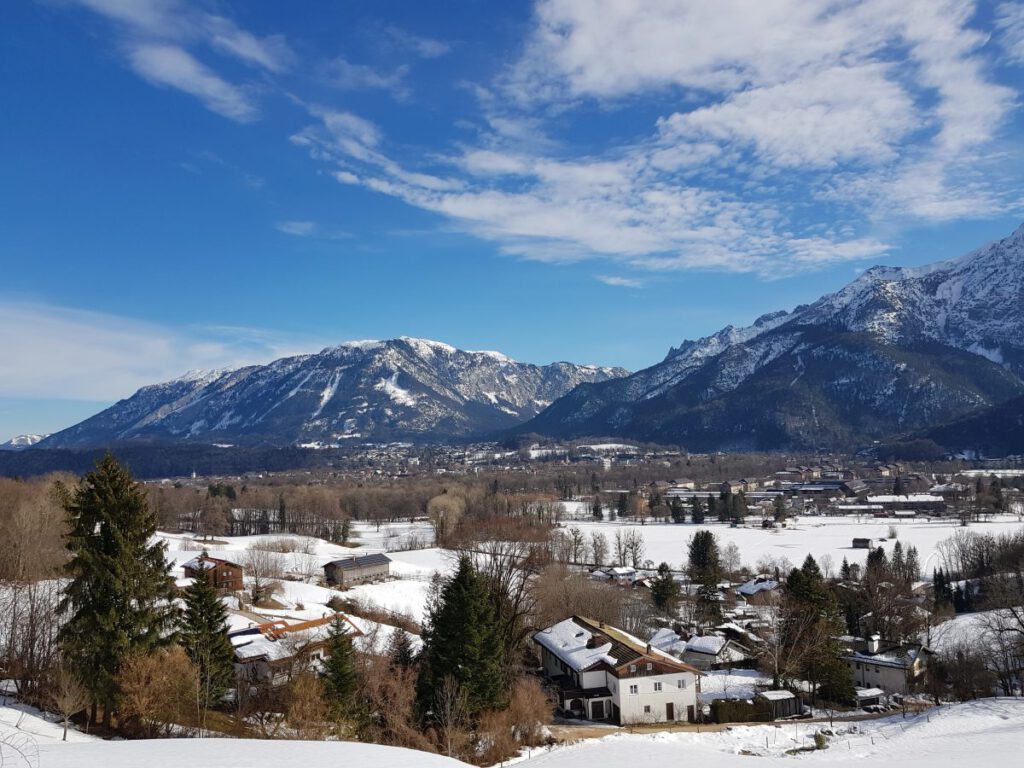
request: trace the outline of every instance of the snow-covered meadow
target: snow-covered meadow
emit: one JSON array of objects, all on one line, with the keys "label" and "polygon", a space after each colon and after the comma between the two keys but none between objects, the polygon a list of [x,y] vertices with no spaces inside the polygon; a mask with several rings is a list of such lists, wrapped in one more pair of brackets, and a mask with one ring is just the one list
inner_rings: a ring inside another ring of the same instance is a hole
[{"label": "snow-covered meadow", "polygon": [[[536,750],[513,761],[547,768],[616,768],[623,765],[676,765],[692,762],[709,768],[740,768],[749,765],[752,756],[758,756],[757,765],[773,768],[792,764],[793,750],[811,750],[815,733],[823,730],[829,733],[827,749],[795,753],[795,759],[823,765],[854,765],[900,766],[900,768],[969,768],[983,763],[1014,765],[1024,731],[1024,699],[985,699],[933,709],[904,718],[899,715],[870,721],[837,723],[790,722],[764,725],[735,725],[721,730],[633,733],[619,731],[599,739],[569,742],[544,750]],[[0,745],[3,766],[40,766],[40,768],[135,768],[138,765],[238,768],[282,762],[343,765],[362,762],[383,768],[455,768],[466,764],[434,754],[356,743],[214,739],[169,739],[160,741],[103,741],[79,733],[69,735],[69,742],[60,741],[60,727],[53,720],[9,705],[0,705],[0,739],[16,744],[18,750]],[[19,751],[29,755],[29,760],[22,760]]]},{"label": "snow-covered meadow", "polygon": [[[567,520],[562,525],[579,527],[589,538],[594,531],[602,532],[611,545],[617,530],[625,528],[639,532],[645,543],[645,558],[656,564],[665,561],[677,569],[687,560],[687,544],[696,530],[707,529],[717,535],[721,547],[733,541],[739,549],[743,564],[754,567],[761,558],[785,559],[797,566],[810,554],[819,560],[828,554],[836,570],[844,557],[851,563],[864,563],[868,550],[852,548],[852,538],[871,538],[889,552],[898,538],[904,548],[911,544],[917,548],[923,574],[929,576],[933,568],[939,565],[938,544],[963,529],[956,520],[903,520],[890,518],[802,516],[788,522],[785,528],[762,529],[759,518],[752,518],[747,525],[735,528],[716,523],[702,525],[647,522],[643,525],[623,520],[596,522],[591,519]],[[1016,515],[1001,515],[988,522],[972,523],[967,530],[995,534],[1023,529],[1024,525]],[[890,527],[895,528],[897,539],[888,539]]]}]

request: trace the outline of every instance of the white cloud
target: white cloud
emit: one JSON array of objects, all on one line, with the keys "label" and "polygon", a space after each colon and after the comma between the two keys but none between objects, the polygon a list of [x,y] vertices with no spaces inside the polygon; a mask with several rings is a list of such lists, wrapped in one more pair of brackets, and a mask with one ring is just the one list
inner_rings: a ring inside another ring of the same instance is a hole
[{"label": "white cloud", "polygon": [[1024,3],[1016,2],[1004,2],[999,5],[996,14],[997,21],[996,25],[1000,35],[1000,42],[1004,49],[1008,60],[1016,64],[1024,64]]},{"label": "white cloud", "polygon": [[240,28],[230,19],[198,10],[182,0],[68,0],[106,18],[113,23],[118,33],[118,42],[132,68],[144,78],[158,85],[175,88],[196,97],[210,110],[234,120],[248,122],[257,119],[259,111],[251,95],[252,89],[232,83],[216,72],[210,64],[200,61],[196,49],[203,47],[269,73],[282,73],[294,63],[295,55],[282,35],[260,37]]},{"label": "white cloud", "polygon": [[304,237],[312,236],[316,230],[316,226],[314,222],[310,221],[293,220],[291,221],[280,221],[275,224],[275,228],[283,233],[295,236]]},{"label": "white cloud", "polygon": [[221,326],[178,330],[132,318],[44,304],[6,301],[0,303],[0,325],[6,330],[0,337],[0,397],[55,398],[108,401],[126,397],[142,386],[174,378],[189,370],[240,366],[319,349],[326,345],[321,341],[297,339],[258,329]]},{"label": "white cloud", "polygon": [[239,28],[229,19],[220,16],[204,15],[199,18],[198,24],[211,46],[222,52],[227,53],[249,64],[277,73],[284,71],[294,63],[295,56],[283,35],[273,35],[261,38]]},{"label": "white cloud", "polygon": [[600,282],[613,287],[623,287],[637,289],[643,286],[643,281],[638,279],[619,276],[598,275],[594,277]]},{"label": "white cloud", "polygon": [[196,97],[210,110],[239,122],[252,122],[258,115],[258,109],[244,90],[225,81],[205,67],[182,48],[172,45],[145,44],[132,47],[128,54],[131,66],[140,75],[156,85],[172,87]]},{"label": "white cloud", "polygon": [[[397,161],[399,152],[375,125],[369,139],[358,139],[343,121],[340,131],[327,115],[312,111],[322,122],[296,135],[318,159],[333,163],[335,177],[442,215],[463,231],[494,242],[504,252],[550,262],[599,258],[648,269],[708,269],[757,272],[769,278],[840,262],[880,257],[888,245],[871,233],[900,218],[933,221],[997,214],[1013,206],[1017,188],[991,147],[1000,136],[1017,94],[992,80],[984,48],[987,35],[973,27],[974,4],[960,0],[846,0],[831,2],[735,0],[539,0],[522,57],[493,84],[474,86],[486,127],[454,153]],[[666,110],[645,135],[601,135],[602,117],[646,99]],[[588,150],[584,155],[573,135],[575,110],[586,102],[597,102],[601,113],[588,112]],[[563,143],[548,136],[557,129],[570,134]],[[818,226],[823,219],[841,225],[828,232]]]},{"label": "white cloud", "polygon": [[345,90],[353,90],[376,89],[388,91],[400,98],[404,98],[409,94],[404,82],[409,70],[408,66],[401,66],[390,72],[383,72],[367,65],[354,64],[341,57],[337,57],[326,64],[324,70],[325,79],[334,87]]},{"label": "white cloud", "polygon": [[449,53],[452,47],[447,43],[430,37],[417,35],[395,26],[384,26],[383,31],[385,36],[391,40],[396,46],[411,51],[420,57],[426,59],[438,58]]}]

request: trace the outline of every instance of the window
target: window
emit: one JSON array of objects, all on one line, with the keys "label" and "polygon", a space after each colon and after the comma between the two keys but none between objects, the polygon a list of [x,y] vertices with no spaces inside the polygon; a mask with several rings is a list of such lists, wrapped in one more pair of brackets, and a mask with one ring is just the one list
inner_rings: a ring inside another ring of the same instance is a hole
[{"label": "window", "polygon": [[660,682],[656,682],[652,685],[654,685],[654,692],[658,692],[662,691],[662,683]]},{"label": "window", "polygon": [[646,670],[650,671],[653,667],[652,663],[648,662],[646,665]]},{"label": "window", "polygon": [[685,678],[680,678],[677,682],[678,688],[683,689],[687,688],[686,687],[686,682]]},{"label": "window", "polygon": [[650,705],[645,705],[644,708],[644,713],[646,714],[650,714],[651,710],[651,709]]},{"label": "window", "polygon": [[632,683],[629,687],[629,693],[632,694],[638,694],[638,685]]},{"label": "window", "polygon": [[631,664],[629,667],[629,671],[632,673],[636,671],[636,666],[635,664]]}]

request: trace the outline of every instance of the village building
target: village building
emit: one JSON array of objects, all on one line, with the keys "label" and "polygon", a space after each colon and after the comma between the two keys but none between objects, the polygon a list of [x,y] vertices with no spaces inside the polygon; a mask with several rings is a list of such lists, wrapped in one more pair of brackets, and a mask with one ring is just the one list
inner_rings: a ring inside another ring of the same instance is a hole
[{"label": "village building", "polygon": [[843,638],[847,643],[847,652],[841,657],[849,668],[854,686],[861,688],[877,688],[887,693],[907,694],[920,687],[927,673],[927,662],[933,652],[920,644],[903,644],[882,640],[879,635],[874,634],[867,638]]},{"label": "village building", "polygon": [[324,565],[325,579],[330,586],[345,586],[370,580],[387,577],[390,572],[390,558],[381,553],[358,556],[352,556],[333,561]]},{"label": "village building", "polygon": [[338,613],[307,621],[291,622],[284,620],[275,620],[230,632],[229,637],[234,650],[234,667],[238,677],[252,683],[282,684],[288,680],[293,666],[298,663],[313,668],[327,657],[326,648],[332,625],[336,617],[340,617],[347,628],[347,634],[354,638],[361,636],[362,632],[346,615]]},{"label": "village building", "polygon": [[700,671],[695,668],[621,630],[584,617],[574,616],[535,633],[533,640],[540,647],[543,671],[555,688],[558,709],[568,716],[596,720],[607,720],[621,725],[696,720]]},{"label": "village building", "polygon": [[223,559],[211,557],[204,551],[202,554],[184,563],[182,567],[186,579],[207,578],[217,590],[236,591],[243,589],[243,569],[241,565]]}]

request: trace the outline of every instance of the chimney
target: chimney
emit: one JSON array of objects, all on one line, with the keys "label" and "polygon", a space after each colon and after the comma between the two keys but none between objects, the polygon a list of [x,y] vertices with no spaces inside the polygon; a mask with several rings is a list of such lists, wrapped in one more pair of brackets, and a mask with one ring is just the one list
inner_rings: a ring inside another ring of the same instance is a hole
[{"label": "chimney", "polygon": [[868,653],[872,654],[876,654],[879,652],[881,639],[879,634],[876,633],[871,635],[868,640],[867,647]]},{"label": "chimney", "polygon": [[647,643],[646,646],[646,652],[649,656],[650,655],[652,651],[651,643]]}]

